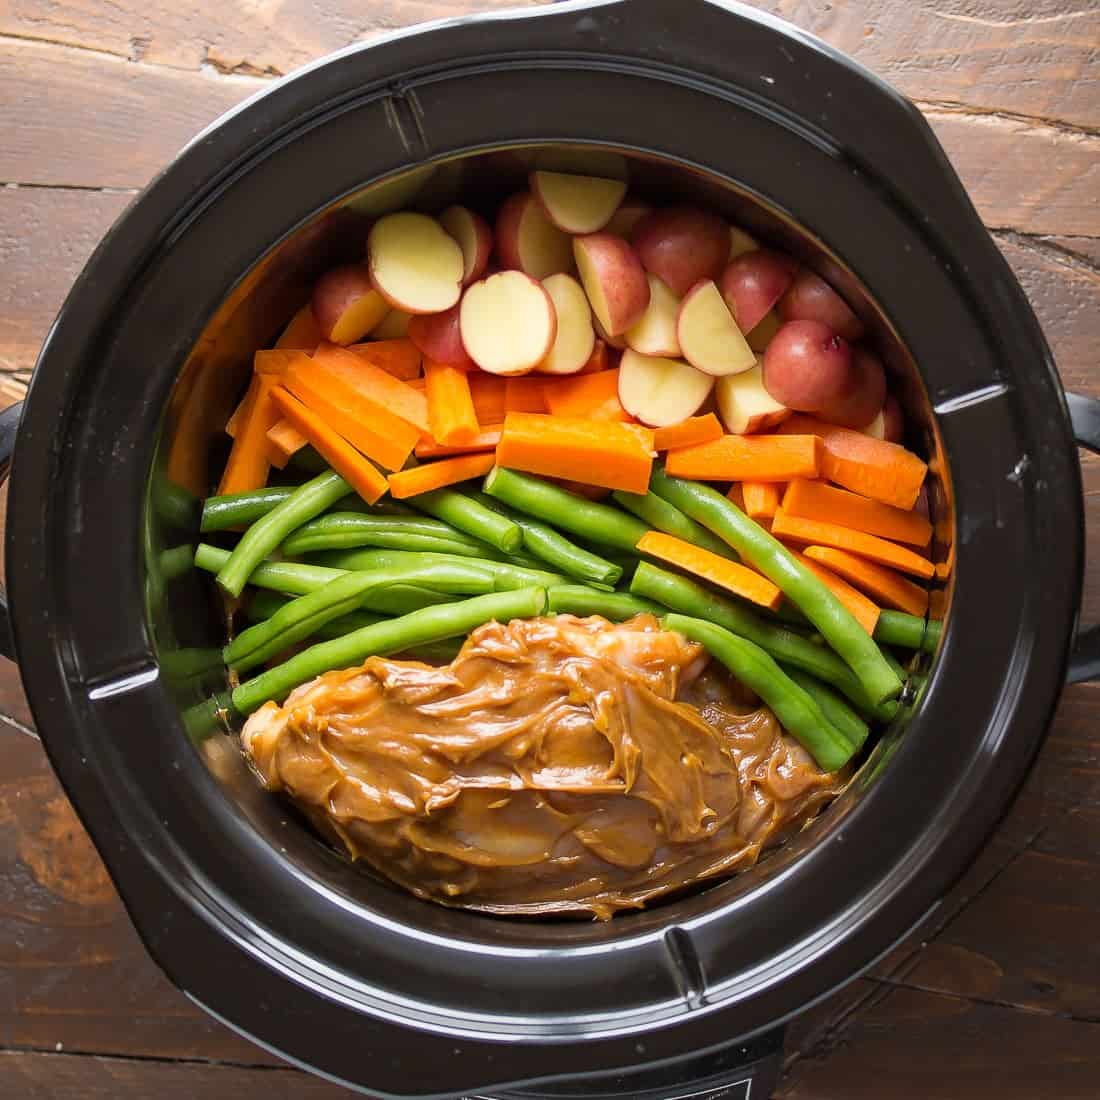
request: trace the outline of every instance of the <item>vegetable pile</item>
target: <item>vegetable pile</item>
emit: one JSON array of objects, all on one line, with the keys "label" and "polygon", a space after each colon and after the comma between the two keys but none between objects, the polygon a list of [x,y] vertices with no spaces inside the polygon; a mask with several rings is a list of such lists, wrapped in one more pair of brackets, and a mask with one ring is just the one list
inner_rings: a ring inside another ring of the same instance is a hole
[{"label": "vegetable pile", "polygon": [[535,171],[528,190],[504,201],[492,226],[479,212],[453,205],[437,218],[409,211],[381,216],[370,229],[366,262],[329,270],[271,350],[256,351],[250,387],[225,428],[233,442],[217,492],[205,502],[197,567],[209,571],[253,622],[227,645],[224,658],[238,678],[232,704],[244,715],[324,672],[388,653],[447,661],[467,633],[484,622],[567,612],[622,621],[645,611],[704,647],[757,695],[827,771],[839,769],[862,747],[872,722],[891,719],[904,675],[891,648],[934,650],[940,633],[924,582],[947,574],[930,560],[924,461],[902,445],[903,423],[880,360],[862,344],[864,326],[834,289],[788,256],[765,248],[712,212],[688,207],[651,208],[617,180]]}]

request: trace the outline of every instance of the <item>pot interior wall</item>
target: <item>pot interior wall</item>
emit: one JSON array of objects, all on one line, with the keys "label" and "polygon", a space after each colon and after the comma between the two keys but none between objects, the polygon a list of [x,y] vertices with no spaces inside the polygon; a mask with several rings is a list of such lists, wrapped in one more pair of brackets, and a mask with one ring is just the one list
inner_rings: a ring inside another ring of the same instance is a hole
[{"label": "pot interior wall", "polygon": [[[950,485],[931,408],[919,370],[872,296],[846,264],[766,199],[699,169],[608,148],[546,145],[496,150],[435,163],[371,185],[336,201],[305,224],[285,227],[284,234],[244,277],[206,328],[181,371],[166,412],[157,457],[151,473],[145,523],[147,615],[163,677],[175,694],[193,742],[225,795],[260,834],[295,861],[304,875],[318,878],[356,905],[399,905],[403,920],[454,931],[460,921],[476,935],[492,918],[460,913],[442,915],[434,906],[395,896],[395,888],[368,873],[350,869],[280,802],[263,792],[243,761],[223,709],[227,682],[219,651],[227,636],[227,613],[209,576],[190,569],[190,552],[198,538],[198,502],[215,488],[230,443],[223,426],[247,384],[253,351],[271,345],[294,312],[307,300],[314,279],[333,264],[361,259],[371,219],[394,209],[413,208],[432,213],[457,200],[490,214],[502,197],[521,187],[530,165],[628,177],[632,191],[656,203],[693,202],[715,209],[765,242],[790,252],[829,281],[865,321],[907,418],[910,445],[930,461],[929,506],[936,532],[932,558],[946,559],[954,529]],[[865,794],[906,734],[919,704],[915,683],[910,681],[898,719],[864,761],[857,781],[815,824],[747,873],[646,913],[619,918],[613,926],[677,917],[719,892],[723,898],[759,888],[839,822]],[[607,928],[573,925],[567,938],[607,936]],[[930,673],[933,658],[915,657],[912,672]],[[949,591],[935,597],[946,611]]]}]

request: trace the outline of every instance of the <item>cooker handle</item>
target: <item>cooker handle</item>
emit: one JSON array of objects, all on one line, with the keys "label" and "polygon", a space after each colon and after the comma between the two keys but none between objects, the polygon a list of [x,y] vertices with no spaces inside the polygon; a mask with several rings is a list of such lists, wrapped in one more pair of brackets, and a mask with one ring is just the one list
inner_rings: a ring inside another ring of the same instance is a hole
[{"label": "cooker handle", "polygon": [[[1100,400],[1074,393],[1067,393],[1066,397],[1074,434],[1078,444],[1095,453],[1100,453]],[[1093,626],[1078,632],[1070,659],[1067,675],[1067,683],[1075,683],[1100,678],[1100,626]]]}]

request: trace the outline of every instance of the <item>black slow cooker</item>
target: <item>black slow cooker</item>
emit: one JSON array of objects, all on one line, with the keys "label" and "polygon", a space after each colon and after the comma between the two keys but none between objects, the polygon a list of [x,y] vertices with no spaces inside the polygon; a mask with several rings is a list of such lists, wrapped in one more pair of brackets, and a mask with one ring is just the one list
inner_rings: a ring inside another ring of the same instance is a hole
[{"label": "black slow cooker", "polygon": [[[179,987],[221,1021],[297,1064],[384,1096],[689,1097],[768,1095],[783,1021],[860,973],[935,907],[1003,815],[1038,749],[1068,670],[1083,564],[1082,498],[1074,440],[1100,445],[1098,404],[1064,396],[1036,319],[919,112],[867,72],[798,30],[742,6],[704,0],[610,0],[440,23],[345,50],[276,84],[201,133],[129,208],[89,261],[48,337],[24,405],[0,420],[4,465],[13,456],[6,542],[8,589],[0,646],[18,662],[46,750],[153,957]],[[827,275],[872,328],[913,427],[911,443],[930,457],[937,554],[956,556],[944,639],[926,674],[845,794],[807,830],[746,874],[609,924],[507,921],[429,905],[351,866],[257,786],[230,736],[211,722],[227,680],[218,655],[226,625],[208,587],[188,567],[201,497],[224,450],[222,427],[248,372],[252,350],[271,341],[325,266],[360,254],[371,217],[399,206],[436,210],[460,194],[476,205],[513,189],[531,164],[624,173],[643,196],[706,203]],[[1100,672],[1100,635],[1080,636],[1070,679]]]}]

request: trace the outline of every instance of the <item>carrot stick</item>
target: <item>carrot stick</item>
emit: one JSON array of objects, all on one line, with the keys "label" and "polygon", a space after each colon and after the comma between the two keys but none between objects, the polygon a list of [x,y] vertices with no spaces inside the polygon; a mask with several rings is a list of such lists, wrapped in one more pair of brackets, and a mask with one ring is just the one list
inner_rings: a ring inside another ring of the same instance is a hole
[{"label": "carrot stick", "polygon": [[783,493],[783,487],[781,483],[746,481],[741,484],[745,506],[744,510],[750,517],[758,520],[773,518],[778,507]]},{"label": "carrot stick", "polygon": [[927,546],[932,534],[932,528],[927,518],[914,511],[906,511],[818,481],[795,480],[790,483],[783,497],[782,507],[788,515],[831,523],[881,537],[922,547]]},{"label": "carrot stick", "polygon": [[647,493],[653,458],[652,433],[634,426],[541,414],[508,412],[497,453],[498,463],[502,466],[537,474],[637,493]]},{"label": "carrot stick", "polygon": [[407,381],[419,377],[421,373],[421,352],[411,340],[402,339],[378,340],[348,345],[346,349],[398,379]]},{"label": "carrot stick", "polygon": [[934,590],[929,593],[929,602],[928,615],[930,619],[937,621],[941,621],[945,618],[947,598],[945,590]]},{"label": "carrot stick", "polygon": [[869,635],[873,634],[878,621],[880,610],[876,604],[841,578],[804,554],[794,552],[795,557],[831,591],[852,614]]},{"label": "carrot stick", "polygon": [[330,373],[338,375],[357,389],[363,396],[425,432],[430,431],[427,412],[427,401],[423,394],[360,355],[332,343],[323,342],[314,353],[314,362]]},{"label": "carrot stick", "polygon": [[805,551],[805,556],[826,566],[838,575],[877,600],[880,605],[918,616],[924,616],[927,610],[928,594],[926,590],[899,575],[894,571],[838,549],[819,546],[809,546]]},{"label": "carrot stick", "polygon": [[618,397],[618,383],[619,373],[617,368],[588,374],[580,374],[548,380],[543,384],[546,404],[550,412],[557,416],[606,421],[620,421],[628,419]]},{"label": "carrot stick", "polygon": [[789,516],[781,506],[772,521],[772,534],[781,539],[789,539],[801,543],[822,545],[848,551],[925,579],[932,577],[935,570],[931,562],[912,551],[883,539],[832,524]]},{"label": "carrot stick", "polygon": [[428,408],[429,431],[437,443],[451,445],[470,443],[479,433],[480,428],[475,412],[466,371],[428,359],[424,362],[425,392]]},{"label": "carrot stick", "polygon": [[503,377],[492,375],[482,371],[471,371],[468,379],[475,412],[479,424],[502,424],[507,410],[505,397],[506,389],[506,381]]},{"label": "carrot stick", "polygon": [[954,567],[955,557],[955,545],[953,541],[949,546],[947,557],[944,561],[937,562],[935,566],[936,575],[937,579],[944,580],[949,578]]},{"label": "carrot stick", "polygon": [[388,487],[385,476],[316,413],[304,405],[288,390],[282,387],[274,387],[271,392],[271,398],[286,419],[300,431],[336,472],[350,484],[367,503],[374,503],[385,493]]},{"label": "carrot stick", "polygon": [[753,602],[774,610],[782,601],[782,591],[768,579],[740,564],[674,536],[650,530],[636,544],[637,550],[677,566]]},{"label": "carrot stick", "polygon": [[253,358],[253,369],[258,374],[268,374],[280,377],[296,362],[310,357],[302,350],[286,349],[262,349],[255,352]]},{"label": "carrot stick", "polygon": [[824,446],[821,465],[821,476],[856,493],[907,511],[914,507],[927,470],[926,464],[906,448],[861,433],[822,422],[808,416],[797,414],[788,419],[776,429],[781,435],[815,434],[821,438]]},{"label": "carrot stick", "polygon": [[281,469],[285,466],[290,457],[308,444],[308,440],[288,421],[281,418],[267,433],[269,459],[273,465]]},{"label": "carrot stick", "polygon": [[495,456],[491,453],[454,457],[408,469],[390,475],[388,479],[391,495],[397,499],[403,499],[485,475],[495,466]]},{"label": "carrot stick", "polygon": [[248,392],[237,406],[232,414],[226,424],[225,431],[231,438],[235,438],[243,421],[246,409],[248,398]]},{"label": "carrot stick", "polygon": [[593,350],[589,358],[576,374],[596,373],[607,369],[608,363],[608,352],[606,343],[602,339],[596,338]]},{"label": "carrot stick", "polygon": [[359,391],[342,376],[328,373],[314,360],[307,359],[289,369],[282,384],[336,432],[363,454],[388,470],[401,469],[421,436],[416,428]]},{"label": "carrot stick", "polygon": [[504,411],[529,412],[541,413],[548,411],[543,388],[543,379],[535,377],[515,377],[505,379],[504,402]]},{"label": "carrot stick", "polygon": [[312,353],[322,341],[323,337],[312,310],[310,303],[306,303],[293,317],[276,342],[275,349],[297,349]]},{"label": "carrot stick", "polygon": [[727,493],[727,498],[737,506],[742,512],[746,511],[745,501],[744,497],[742,484],[739,482],[734,482],[730,487]]},{"label": "carrot stick", "polygon": [[691,417],[677,424],[655,430],[655,445],[658,450],[665,450],[709,442],[719,438],[723,433],[722,425],[713,412],[700,416]]},{"label": "carrot stick", "polygon": [[218,496],[263,488],[266,484],[270,466],[268,455],[266,432],[279,417],[271,399],[272,390],[278,385],[278,379],[270,375],[254,374],[244,401],[236,436],[218,488]]},{"label": "carrot stick", "polygon": [[502,423],[487,426],[475,437],[467,443],[458,445],[446,445],[440,444],[430,437],[424,437],[415,445],[414,452],[417,457],[431,459],[494,450],[499,443],[503,428]]},{"label": "carrot stick", "polygon": [[668,451],[665,469],[669,475],[696,480],[781,482],[800,477],[816,477],[821,462],[822,444],[814,434],[789,436],[773,435],[740,436],[728,434],[710,442]]}]

